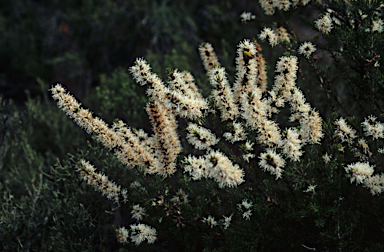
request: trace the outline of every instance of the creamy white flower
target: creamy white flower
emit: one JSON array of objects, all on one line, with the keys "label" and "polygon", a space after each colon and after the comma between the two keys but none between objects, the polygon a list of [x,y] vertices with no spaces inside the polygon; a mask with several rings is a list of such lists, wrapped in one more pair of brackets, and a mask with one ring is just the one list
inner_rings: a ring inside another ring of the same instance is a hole
[{"label": "creamy white flower", "polygon": [[267,39],[268,39],[269,44],[273,47],[277,45],[278,43],[278,37],[276,33],[269,28],[267,27],[265,27],[261,32],[259,35],[259,39],[263,41]]},{"label": "creamy white flower", "polygon": [[209,43],[204,43],[199,46],[200,59],[201,57],[202,61],[207,72],[208,71],[212,69],[216,66],[220,66],[218,59],[211,44]]},{"label": "creamy white flower", "polygon": [[137,205],[133,205],[131,213],[132,214],[132,218],[133,218],[139,221],[142,220],[143,216],[145,216],[145,209],[141,207],[140,206],[138,203]]},{"label": "creamy white flower", "polygon": [[307,58],[311,58],[309,57],[313,54],[312,53],[316,51],[316,47],[310,42],[303,42],[305,43],[301,44],[298,50],[299,55],[300,54],[302,54]]},{"label": "creamy white flower", "polygon": [[289,158],[293,161],[299,161],[301,156],[302,156],[303,152],[301,149],[302,145],[302,141],[300,140],[300,136],[296,129],[294,128],[290,128],[285,131],[285,137],[280,145],[282,146],[283,153]]},{"label": "creamy white flower", "polygon": [[321,18],[315,21],[315,27],[321,32],[325,34],[329,34],[333,28],[332,20],[328,12],[326,15],[325,15]]},{"label": "creamy white flower", "polygon": [[87,161],[81,159],[81,165],[78,170],[81,174],[83,178],[87,183],[91,185],[98,191],[102,193],[102,195],[107,197],[107,199],[112,200],[116,203],[120,203],[120,201],[126,202],[128,200],[127,189],[121,189],[121,186],[116,184],[115,182],[109,180],[107,176],[101,173],[97,173],[95,168]]},{"label": "creamy white flower", "polygon": [[189,123],[188,127],[186,129],[188,132],[187,137],[186,137],[189,143],[191,144],[197,149],[201,150],[210,149],[211,146],[216,145],[219,141],[220,139],[215,136],[210,130],[200,126],[194,123]]},{"label": "creamy white flower", "polygon": [[337,126],[335,131],[334,136],[339,139],[343,142],[348,142],[346,143],[351,144],[354,138],[356,138],[356,131],[349,126],[344,119],[345,118],[339,118],[339,119],[335,121],[335,125]]},{"label": "creamy white flower", "polygon": [[147,84],[148,77],[151,75],[151,68],[149,64],[144,59],[140,58],[138,58],[133,66],[129,68],[129,70],[132,74],[134,78],[139,84],[143,85]]},{"label": "creamy white flower", "polygon": [[253,204],[250,202],[249,202],[245,199],[244,198],[241,204],[241,205],[247,209],[251,208]]},{"label": "creamy white flower", "polygon": [[157,238],[157,233],[155,229],[147,225],[143,224],[131,224],[130,227],[132,231],[130,237],[132,242],[134,242],[136,246],[137,246],[143,242],[145,240],[147,240],[147,243],[150,244],[154,243]]},{"label": "creamy white flower", "polygon": [[376,31],[379,33],[382,33],[384,29],[384,24],[383,20],[379,19],[377,20],[373,20],[372,23],[373,24],[372,29],[373,32]]},{"label": "creamy white flower", "polygon": [[116,236],[118,240],[118,242],[119,242],[123,244],[129,243],[128,242],[129,234],[128,230],[124,227],[121,227],[116,230]]},{"label": "creamy white flower", "polygon": [[184,167],[184,172],[189,172],[189,173],[193,180],[200,180],[200,179],[208,176],[208,171],[206,168],[206,161],[205,157],[200,157],[198,158],[194,156],[189,155],[189,156],[184,158],[184,163],[186,164]]},{"label": "creamy white flower", "polygon": [[244,160],[248,163],[249,163],[249,159],[255,158],[256,157],[255,154],[249,153],[245,154],[242,155],[243,160]]},{"label": "creamy white flower", "polygon": [[130,188],[137,188],[141,187],[141,184],[136,180],[130,184]]},{"label": "creamy white flower", "polygon": [[372,195],[377,195],[383,192],[384,190],[384,174],[378,175],[377,173],[376,175],[368,177],[364,180],[364,182],[363,186],[369,189]]},{"label": "creamy white flower", "polygon": [[330,161],[332,157],[332,155],[328,155],[328,153],[324,154],[326,155],[322,155],[324,156],[322,157],[325,163],[328,164]]},{"label": "creamy white flower", "polygon": [[206,155],[206,168],[208,171],[208,176],[215,179],[219,183],[219,187],[222,188],[226,186],[231,187],[236,187],[240,184],[244,182],[244,172],[237,164],[233,165],[231,160],[229,158],[219,151],[212,151]]},{"label": "creamy white flower", "polygon": [[237,204],[239,212],[243,212],[243,218],[247,220],[250,220],[250,216],[252,215],[252,209],[251,209],[253,204],[245,199],[243,199],[242,203]]},{"label": "creamy white flower", "polygon": [[380,122],[376,121],[376,117],[372,116],[367,117],[365,120],[362,124],[366,136],[371,136],[374,138],[372,139],[384,138],[384,133],[383,135],[384,129],[384,125]]},{"label": "creamy white flower", "polygon": [[364,163],[360,162],[356,162],[358,163],[351,164],[344,168],[347,174],[347,176],[350,177],[350,180],[352,184],[355,180],[356,181],[356,185],[357,184],[363,183],[365,179],[366,179],[372,175],[374,171],[374,166],[371,166],[368,162]]},{"label": "creamy white flower", "polygon": [[180,188],[178,192],[177,191],[176,195],[169,201],[181,204],[184,204],[189,202],[188,197],[188,195]]},{"label": "creamy white flower", "polygon": [[267,171],[276,176],[276,180],[277,179],[281,178],[283,170],[281,169],[283,168],[285,164],[285,160],[273,150],[269,149],[268,148],[267,152],[263,153],[260,154],[260,160],[259,164],[264,171]]},{"label": "creamy white flower", "polygon": [[252,215],[252,210],[248,210],[244,212],[242,216],[243,216],[244,219],[249,220],[250,220],[250,216]]},{"label": "creamy white flower", "polygon": [[243,12],[240,16],[241,21],[244,23],[248,21],[254,20],[255,19],[255,15],[251,15],[253,14],[250,12]]},{"label": "creamy white flower", "polygon": [[317,185],[309,185],[307,189],[303,191],[305,192],[309,193],[307,192],[311,192],[315,193],[315,189]]},{"label": "creamy white flower", "polygon": [[237,122],[234,122],[231,124],[232,128],[232,132],[225,132],[223,135],[226,140],[232,143],[239,141],[242,141],[246,139],[246,135],[242,127],[242,124]]},{"label": "creamy white flower", "polygon": [[223,215],[223,223],[224,229],[227,229],[229,226],[232,219],[233,214],[231,214],[231,215],[227,217]]},{"label": "creamy white flower", "polygon": [[205,223],[206,223],[212,228],[215,226],[217,226],[217,221],[215,221],[214,217],[213,217],[209,215],[208,218],[203,217],[203,220],[201,220]]}]

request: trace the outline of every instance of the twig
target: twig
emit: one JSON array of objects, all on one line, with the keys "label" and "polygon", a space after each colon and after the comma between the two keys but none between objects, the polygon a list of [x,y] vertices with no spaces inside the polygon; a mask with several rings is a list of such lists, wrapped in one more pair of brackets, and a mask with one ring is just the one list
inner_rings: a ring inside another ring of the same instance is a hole
[{"label": "twig", "polygon": [[300,245],[307,249],[312,251],[316,251],[316,249],[315,248],[311,248],[303,244]]}]

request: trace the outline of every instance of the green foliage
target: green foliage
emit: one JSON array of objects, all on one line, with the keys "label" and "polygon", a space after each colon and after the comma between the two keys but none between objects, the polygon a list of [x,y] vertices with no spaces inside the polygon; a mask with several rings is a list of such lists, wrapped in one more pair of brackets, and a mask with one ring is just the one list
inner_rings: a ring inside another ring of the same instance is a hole
[{"label": "green foliage", "polygon": [[129,123],[130,126],[135,127],[142,127],[142,125],[149,125],[146,113],[144,109],[147,99],[145,95],[145,88],[136,84],[126,69],[118,68],[113,72],[111,77],[109,77],[105,74],[100,75],[100,86],[95,88],[95,94],[90,96],[94,99],[91,103],[100,108],[99,112],[101,117],[111,123],[115,118],[120,118]]},{"label": "green foliage", "polygon": [[221,47],[220,41],[224,40],[222,29],[226,29],[225,40],[232,41],[231,48],[241,39],[239,35],[239,22],[233,22],[233,18],[237,15],[245,1],[240,2],[233,0],[218,4],[214,1],[188,1],[176,2],[165,0],[106,1],[102,0],[70,1],[52,1],[48,3],[39,1],[3,0],[0,4],[0,31],[2,35],[0,39],[0,85],[6,96],[19,100],[25,100],[24,93],[25,88],[31,90],[33,95],[39,95],[39,86],[36,80],[37,76],[49,83],[58,81],[65,84],[68,88],[81,96],[93,86],[99,84],[101,74],[111,75],[113,71],[119,67],[131,65],[135,58],[147,54],[148,49],[153,53],[159,53],[158,60],[163,60],[161,55],[172,54],[176,49],[179,55],[186,55],[188,59],[197,58],[196,49],[201,40],[206,40],[208,34],[213,43]]},{"label": "green foliage", "polygon": [[[84,138],[84,136],[77,136],[77,140],[73,140],[76,136],[76,132],[82,134],[71,122],[63,121],[64,116],[56,113],[52,114],[55,109],[51,109],[50,104],[30,99],[24,112],[20,112],[10,101],[1,100],[1,111],[2,119],[1,123],[0,174],[1,179],[0,184],[2,194],[0,216],[1,222],[0,229],[1,251],[93,251],[95,247],[103,248],[102,242],[105,231],[99,223],[106,223],[108,217],[100,208],[94,209],[89,208],[90,202],[98,204],[102,208],[106,201],[100,201],[100,196],[85,186],[81,186],[80,179],[75,175],[75,171],[72,160],[63,164],[54,160],[55,156],[66,156],[64,150],[52,146],[40,145],[41,143],[54,144],[48,140],[54,139],[62,142],[66,148],[75,150]],[[56,162],[55,167],[50,167],[50,162]],[[36,127],[40,127],[41,131],[35,131]]]}]

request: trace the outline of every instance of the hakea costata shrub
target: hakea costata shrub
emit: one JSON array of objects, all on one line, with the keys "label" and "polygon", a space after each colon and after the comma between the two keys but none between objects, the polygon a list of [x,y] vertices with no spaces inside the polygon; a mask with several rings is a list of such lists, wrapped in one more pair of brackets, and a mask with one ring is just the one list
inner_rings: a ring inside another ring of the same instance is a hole
[{"label": "hakea costata shrub", "polygon": [[[120,120],[116,120],[111,126],[85,109],[59,84],[52,87],[51,91],[60,108],[88,133],[94,135],[96,139],[112,152],[120,162],[130,168],[137,168],[145,174],[159,175],[164,178],[170,177],[178,170],[188,174],[192,180],[211,179],[215,180],[219,188],[235,188],[246,182],[246,172],[241,166],[240,161],[244,164],[255,160],[260,169],[273,175],[276,180],[284,178],[284,169],[288,163],[301,162],[304,155],[304,146],[320,143],[323,136],[322,119],[317,111],[307,102],[300,88],[296,86],[298,67],[298,57],[288,54],[280,57],[276,65],[276,75],[271,89],[267,90],[265,62],[258,44],[249,40],[240,41],[237,49],[235,81],[233,85],[229,84],[225,68],[221,66],[211,44],[205,43],[198,48],[212,88],[211,97],[205,98],[199,93],[193,77],[190,73],[177,70],[170,70],[168,82],[164,83],[151,69],[150,65],[142,58],[137,59],[129,70],[138,84],[147,86],[148,102],[146,108],[154,133],[150,135],[141,129],[132,129]],[[110,181],[105,175],[97,173],[94,167],[87,161],[81,159],[79,171],[85,180],[117,204],[125,203],[130,198],[127,190]],[[378,175],[373,175],[374,168],[366,161],[347,165],[345,170],[352,182],[361,183],[371,189],[372,194],[379,194],[383,189],[383,177]],[[124,227],[117,229],[117,238],[122,243],[127,243],[129,239],[137,245],[144,241],[152,244],[157,238],[156,230],[147,224],[132,224],[129,230]],[[355,142],[356,132],[341,118],[336,123],[335,138],[351,146],[355,144],[356,153],[363,160],[370,152],[363,138]],[[383,125],[371,117],[362,124],[367,135],[376,138],[383,138]],[[178,118],[185,124],[186,140],[195,151],[178,158],[183,150],[178,129]],[[274,118],[284,106],[289,106],[291,127],[282,128]],[[230,126],[220,135],[207,127],[206,120],[211,117],[219,117],[222,123]],[[235,143],[241,144],[239,159],[232,157],[221,148]],[[252,215],[252,204],[244,200],[238,207],[246,220]],[[299,52],[308,58],[315,49],[311,43],[301,45]],[[145,214],[145,209],[138,205],[134,205],[132,213],[139,222]],[[228,228],[232,219],[232,214],[221,219],[224,229]],[[218,225],[213,216],[201,220],[212,227]],[[181,190],[175,200],[187,202],[187,195]],[[273,37],[272,31],[266,30],[267,36],[261,34],[260,38]],[[305,192],[314,192],[316,185],[310,185]],[[331,157],[326,154],[323,161],[329,162]],[[359,146],[363,148],[363,154],[357,150]]]}]

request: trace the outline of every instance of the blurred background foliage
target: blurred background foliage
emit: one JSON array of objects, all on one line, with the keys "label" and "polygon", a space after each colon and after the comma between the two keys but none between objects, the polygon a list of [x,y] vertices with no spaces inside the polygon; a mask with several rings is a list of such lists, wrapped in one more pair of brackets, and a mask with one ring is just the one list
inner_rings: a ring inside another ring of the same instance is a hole
[{"label": "blurred background foliage", "polygon": [[[146,56],[150,52],[157,56],[158,66],[176,67],[176,63],[185,62],[180,67],[185,67],[189,70],[201,69],[197,53],[197,46],[204,41],[211,41],[220,53],[222,46],[221,40],[230,42],[231,51],[244,34],[240,35],[240,25],[239,14],[247,6],[246,1],[185,1],[145,0],[141,1],[105,0],[59,1],[6,0],[0,2],[0,30],[2,35],[0,39],[1,71],[1,92],[8,96],[20,99],[27,88],[38,94],[36,76],[48,83],[59,81],[80,97],[90,88],[100,84],[99,76],[104,73],[110,75],[117,67],[129,67],[136,57]],[[168,64],[166,55],[181,55],[176,62],[172,59],[172,66]],[[187,57],[194,64],[188,65]],[[161,68],[159,74],[163,74],[165,68]]]},{"label": "blurred background foliage", "polygon": [[[146,101],[145,88],[135,83],[127,70],[137,57],[145,57],[155,72],[166,82],[166,68],[191,71],[201,92],[207,97],[211,89],[197,51],[200,42],[211,42],[221,63],[227,70],[230,83],[234,81],[236,45],[245,38],[254,39],[264,26],[277,28],[282,25],[289,28],[297,39],[313,41],[322,51],[316,52],[318,72],[313,71],[313,63],[300,58],[301,72],[297,82],[309,102],[327,119],[334,111],[344,116],[356,115],[355,121],[374,112],[378,117],[382,112],[383,67],[375,69],[378,82],[372,87],[366,75],[371,69],[366,60],[377,54],[382,54],[384,39],[375,38],[375,48],[382,51],[368,52],[367,43],[372,39],[354,33],[347,27],[340,27],[335,35],[317,37],[312,23],[323,10],[318,6],[306,6],[287,12],[279,12],[273,17],[264,15],[257,1],[235,0],[180,1],[162,0],[1,0],[0,5],[0,188],[1,193],[0,234],[0,251],[118,251],[118,245],[111,225],[132,223],[127,207],[120,210],[121,214],[108,214],[114,206],[81,180],[76,171],[76,164],[79,159],[85,157],[98,168],[124,187],[136,180],[149,186],[146,191],[169,190],[175,193],[179,188],[171,183],[181,183],[187,193],[195,192],[195,205],[183,206],[185,219],[193,219],[206,213],[202,207],[217,200],[217,185],[210,180],[200,188],[193,183],[187,183],[181,173],[166,183],[160,179],[144,177],[134,171],[128,171],[112,156],[57,108],[48,91],[51,85],[60,82],[87,108],[110,123],[116,118],[122,119],[129,125],[150,132],[150,124],[144,108]],[[132,251],[162,251],[166,249],[196,251],[213,251],[217,247],[243,250],[256,249],[268,251],[285,248],[296,235],[305,236],[314,231],[309,239],[328,242],[323,247],[331,247],[341,240],[347,250],[363,244],[371,251],[381,251],[383,246],[365,239],[374,230],[378,235],[383,233],[369,218],[368,200],[358,199],[357,209],[352,207],[355,194],[370,197],[367,192],[355,192],[342,203],[336,200],[341,192],[347,193],[349,181],[343,180],[331,195],[327,190],[327,181],[335,180],[334,175],[314,167],[321,162],[321,150],[308,149],[312,159],[306,163],[313,164],[308,173],[319,179],[319,198],[315,199],[317,205],[304,201],[297,205],[285,202],[275,211],[267,212],[273,203],[266,204],[259,197],[249,199],[263,207],[255,208],[255,216],[266,221],[258,226],[246,227],[248,234],[240,224],[227,232],[228,239],[194,222],[186,226],[186,232],[203,234],[195,237],[184,247],[185,238],[170,219],[155,227],[164,234],[171,232],[169,236],[159,237],[158,246],[126,247]],[[261,45],[267,63],[268,85],[272,86],[276,61],[286,50],[295,53],[297,45],[288,43],[284,47],[272,48],[264,41]],[[319,147],[340,158],[330,130],[327,134],[329,145]],[[256,22],[241,24],[239,16],[244,10],[256,14]],[[135,204],[147,196],[145,191],[133,191],[132,196]],[[320,88],[318,74],[331,82],[329,90]],[[278,227],[280,223],[288,223],[296,233],[286,235],[286,231]],[[158,207],[158,213],[151,213],[153,224],[164,214],[164,209]],[[225,204],[235,205],[231,198],[237,191],[229,191]],[[337,239],[337,228],[345,230],[347,234],[344,239]],[[342,169],[338,162],[328,164],[333,170]],[[369,11],[365,4],[357,7],[353,15],[358,16],[358,8]],[[272,192],[272,187],[267,180],[261,186]],[[332,223],[330,233],[324,230],[324,223]],[[326,127],[333,128],[334,115]],[[348,41],[340,52],[340,41]],[[296,220],[308,221],[304,228]],[[359,227],[360,222],[370,222],[364,228]],[[354,102],[354,94],[359,94],[359,103]],[[284,209],[292,209],[291,215],[285,215]],[[302,195],[302,189],[297,188],[296,195]],[[372,241],[380,240],[377,235],[371,237]],[[340,227],[339,222],[351,224]],[[322,207],[325,199],[330,204]],[[210,196],[204,199],[198,194]],[[286,118],[283,111],[279,117]],[[352,242],[350,237],[359,237]],[[242,197],[252,197],[245,193]],[[281,245],[275,243],[281,239]]]}]

